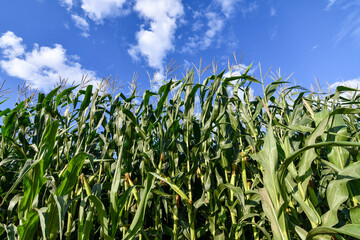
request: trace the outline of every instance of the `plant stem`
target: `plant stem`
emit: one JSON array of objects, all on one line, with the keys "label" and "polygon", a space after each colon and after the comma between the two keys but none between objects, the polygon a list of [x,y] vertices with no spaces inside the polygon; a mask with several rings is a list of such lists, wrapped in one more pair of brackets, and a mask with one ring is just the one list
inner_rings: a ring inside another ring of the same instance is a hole
[{"label": "plant stem", "polygon": [[[188,189],[189,193],[188,194],[189,198],[189,202],[187,203],[188,207],[188,218],[190,229],[190,236],[191,240],[195,240],[196,238],[195,228],[195,224],[194,219],[195,219],[194,215],[195,215],[192,203],[192,190],[191,181],[191,177],[189,177],[188,184]],[[190,172],[190,162],[188,159],[187,164],[187,172]]]},{"label": "plant stem", "polygon": [[178,213],[178,207],[180,203],[180,196],[174,193],[173,196],[174,196],[173,205],[174,203],[173,218],[173,240],[177,240],[178,238],[178,220],[179,222]]}]

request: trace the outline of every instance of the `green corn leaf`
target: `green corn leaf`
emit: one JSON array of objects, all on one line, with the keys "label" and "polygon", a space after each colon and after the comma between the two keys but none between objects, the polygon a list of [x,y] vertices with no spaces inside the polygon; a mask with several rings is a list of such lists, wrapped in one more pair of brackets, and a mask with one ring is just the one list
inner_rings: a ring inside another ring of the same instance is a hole
[{"label": "green corn leaf", "polygon": [[47,181],[44,177],[45,172],[49,165],[50,164],[58,128],[59,121],[55,121],[51,122],[47,121],[47,126],[44,133],[40,143],[40,148],[38,158],[39,160],[34,162],[32,167],[28,171],[24,177],[23,181],[24,191],[24,195],[21,201],[20,208],[19,207],[20,212],[24,211],[29,210],[35,198],[40,191],[43,185]]},{"label": "green corn leaf", "polygon": [[79,112],[82,112],[89,106],[91,97],[92,95],[92,91],[93,87],[94,86],[91,85],[87,86],[84,98],[82,102],[79,110],[81,111]]},{"label": "green corn leaf", "polygon": [[360,109],[346,108],[337,108],[337,109],[332,112],[331,112],[330,116],[336,115],[339,114],[360,114]]},{"label": "green corn leaf", "polygon": [[24,194],[22,199],[21,200],[19,208],[19,215],[22,215],[22,212],[29,210],[30,210],[32,205],[35,198],[39,193],[43,184],[47,181],[46,180],[43,176],[44,176],[44,171],[42,167],[43,160],[40,160],[40,161],[36,163],[34,167],[24,176],[23,182]]},{"label": "green corn leaf", "polygon": [[0,117],[5,116],[12,111],[10,110],[12,109],[6,108],[5,110],[1,110],[0,113]]},{"label": "green corn leaf", "polygon": [[131,187],[125,191],[121,196],[118,201],[118,210],[119,212],[118,219],[120,219],[123,213],[123,211],[125,207],[125,205],[128,199],[132,192],[134,187]]},{"label": "green corn leaf", "polygon": [[122,111],[132,122],[134,124],[137,131],[143,140],[146,140],[146,135],[143,130],[141,130],[135,117],[133,113],[127,109],[125,108],[123,108]]},{"label": "green corn leaf", "polygon": [[336,234],[341,234],[359,239],[360,237],[360,225],[356,224],[346,224],[346,225],[339,228],[323,227],[318,227],[311,230],[309,232],[306,238],[306,240],[310,240],[320,235],[324,235],[329,234],[331,235]]},{"label": "green corn leaf", "polygon": [[360,143],[358,142],[320,142],[322,143],[318,143],[311,145],[307,146],[298,150],[293,153],[288,157],[286,159],[281,165],[278,172],[280,182],[283,184],[286,176],[287,168],[291,162],[295,160],[298,156],[310,149],[325,147],[332,146],[345,146],[349,147],[351,146],[356,147],[360,147]]},{"label": "green corn leaf", "polygon": [[27,213],[26,220],[23,221],[23,224],[17,227],[19,235],[21,240],[24,240],[33,239],[34,234],[38,231],[37,230],[39,222],[39,216],[37,212],[33,210]]},{"label": "green corn leaf", "polygon": [[147,174],[146,182],[143,190],[140,197],[141,201],[129,228],[129,229],[123,239],[125,240],[132,239],[135,235],[140,229],[142,227],[145,215],[146,206],[149,198],[149,193],[150,193],[154,183],[154,178],[151,174]]},{"label": "green corn leaf", "polygon": [[117,158],[116,164],[115,171],[111,185],[110,192],[110,212],[113,229],[112,227],[112,236],[114,236],[116,229],[117,224],[118,226],[118,219],[120,211],[119,208],[117,201],[118,192],[121,180],[121,172],[123,156],[123,151],[124,141],[123,136],[121,136],[119,141],[120,143],[120,147],[118,159]]},{"label": "green corn leaf", "polygon": [[163,110],[164,105],[168,97],[168,95],[171,89],[173,83],[171,79],[170,81],[161,87],[160,86],[159,92],[160,98],[158,103],[157,104],[157,108],[155,110],[155,114],[158,119]]},{"label": "green corn leaf", "polygon": [[347,87],[348,86],[337,86],[336,91],[340,92],[355,91],[359,91],[359,89]]},{"label": "green corn leaf", "polygon": [[7,226],[3,224],[0,224],[0,229],[1,227],[5,229],[6,235],[8,240],[15,240],[17,239],[16,235],[16,231],[17,229],[15,225],[11,224]]},{"label": "green corn leaf", "polygon": [[321,223],[321,218],[320,216],[311,202],[307,200],[303,200],[303,197],[301,193],[300,194],[300,189],[297,187],[299,186],[294,183],[291,183],[290,176],[285,179],[286,186],[288,189],[288,191],[293,195],[291,195],[301,207],[304,211],[309,220],[314,223],[318,225]]},{"label": "green corn leaf", "polygon": [[[330,134],[328,136],[328,141],[346,141],[348,133],[347,132],[347,128],[342,115],[335,115],[331,129],[329,129],[329,132],[336,134],[335,136]],[[349,152],[345,149],[341,147],[333,147],[329,149],[328,153],[328,157],[331,163],[332,163],[341,169],[343,169],[345,166],[349,156]]]},{"label": "green corn leaf", "polygon": [[49,233],[48,228],[46,227],[48,219],[47,213],[46,212],[47,208],[43,208],[39,209],[35,209],[35,211],[37,211],[39,217],[40,227],[41,225],[41,230],[43,238],[44,239],[48,239]]},{"label": "green corn leaf", "polygon": [[96,208],[98,217],[100,222],[101,228],[105,239],[111,239],[108,234],[108,221],[105,207],[104,205],[98,197],[93,195],[88,196],[88,197],[94,204]]},{"label": "green corn leaf", "polygon": [[82,237],[82,239],[90,239],[91,233],[93,231],[94,225],[93,223],[94,219],[94,207],[91,203],[90,205],[86,210],[86,215],[85,220],[83,224]]},{"label": "green corn leaf", "polygon": [[58,87],[49,92],[44,99],[43,104],[44,105],[49,105],[52,100],[59,90],[61,86]]},{"label": "green corn leaf", "polygon": [[216,194],[217,198],[220,198],[220,196],[224,189],[226,189],[226,188],[233,192],[234,194],[241,204],[242,207],[244,208],[246,204],[245,203],[245,198],[244,193],[240,187],[237,187],[229,183],[221,183],[216,190]]},{"label": "green corn leaf", "polygon": [[[63,223],[67,207],[65,205],[65,201],[63,197],[60,197],[54,194],[52,194],[53,199],[54,199],[57,212],[57,214],[53,213],[49,213],[52,215],[53,218],[53,215],[57,215],[58,217],[58,225],[57,229],[54,225],[54,229],[51,228],[50,230],[54,230],[53,232],[51,232],[49,233],[55,235],[55,230],[56,229],[56,234],[58,228],[60,235],[60,240],[62,239],[63,235]],[[68,200],[68,204],[71,204],[73,199],[69,201]],[[55,211],[53,207],[51,210]]]},{"label": "green corn leaf", "polygon": [[188,196],[175,184],[173,183],[169,180],[162,177],[158,174],[153,172],[150,172],[151,175],[155,176],[155,177],[169,185],[182,199],[188,202],[189,200]]},{"label": "green corn leaf", "polygon": [[14,132],[14,127],[16,123],[16,118],[18,113],[17,109],[13,109],[5,118],[3,124],[2,129],[1,127],[1,132],[4,137],[12,137],[11,134],[13,130]]},{"label": "green corn leaf", "polygon": [[78,87],[78,85],[76,85],[76,86],[68,88],[64,90],[59,94],[57,95],[55,99],[56,106],[57,108],[60,104],[63,98],[69,97],[68,96],[74,89]]},{"label": "green corn leaf", "polygon": [[330,182],[326,192],[327,199],[329,206],[330,210],[323,215],[324,222],[325,226],[333,226],[338,223],[338,219],[337,214],[339,208],[342,203],[346,201],[349,197],[349,193],[348,189],[347,184],[350,180],[360,179],[360,162],[356,162],[348,166],[344,169],[338,172],[338,179]]},{"label": "green corn leaf", "polygon": [[61,183],[57,189],[56,188],[55,194],[58,196],[63,196],[71,192],[73,189],[77,181],[80,174],[80,172],[84,163],[85,159],[88,158],[88,154],[84,153],[79,153],[71,159],[66,170],[65,171],[61,179]]},{"label": "green corn leaf", "polygon": [[268,192],[271,200],[276,208],[280,207],[279,206],[279,200],[278,195],[280,189],[276,173],[278,168],[278,153],[277,149],[276,140],[273,133],[272,125],[269,125],[266,136],[263,148],[259,153],[253,154],[250,156],[254,159],[259,162],[264,169],[264,184],[265,188]]},{"label": "green corn leaf", "polygon": [[353,224],[360,224],[360,205],[357,206],[350,209],[350,217]]},{"label": "green corn leaf", "polygon": [[34,166],[39,160],[33,163],[31,160],[27,160],[21,170],[18,177],[9,190],[4,197],[2,203],[0,205],[1,207],[4,204],[7,198],[13,191],[17,186],[23,179],[25,176]]},{"label": "green corn leaf", "polygon": [[272,233],[275,240],[282,240],[289,239],[286,232],[283,232],[284,230],[280,223],[277,215],[277,211],[273,205],[272,201],[270,198],[270,196],[265,188],[262,188],[258,190],[261,198],[262,203],[262,207],[264,211],[265,214],[269,220],[271,224]]},{"label": "green corn leaf", "polygon": [[[85,219],[85,211],[87,200],[87,199],[88,198],[84,197],[84,193],[82,191],[81,196],[81,200],[79,205],[78,216],[78,224],[77,235],[79,240],[82,240],[83,238],[84,231]],[[89,210],[91,210],[90,208]]]}]

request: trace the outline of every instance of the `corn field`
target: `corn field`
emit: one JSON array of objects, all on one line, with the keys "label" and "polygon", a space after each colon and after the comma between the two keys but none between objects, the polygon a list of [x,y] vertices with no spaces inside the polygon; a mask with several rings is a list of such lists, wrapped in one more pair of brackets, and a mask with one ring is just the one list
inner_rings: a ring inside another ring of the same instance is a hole
[{"label": "corn field", "polygon": [[[316,94],[297,86],[290,87],[280,78],[267,85],[248,74],[250,67],[242,75],[225,78],[224,72],[209,77],[197,84],[192,70],[181,80],[164,83],[157,93],[146,90],[139,99],[135,90],[127,96],[121,93],[115,95],[101,92],[90,85],[85,89],[59,87],[46,94],[39,92],[36,102],[30,98],[16,104],[13,109],[2,110],[0,161],[0,239],[197,239],[273,239],[277,240],[300,239],[360,239],[360,95],[357,89],[339,86],[334,93]],[[250,89],[256,86],[264,91],[260,96],[252,97]]]}]

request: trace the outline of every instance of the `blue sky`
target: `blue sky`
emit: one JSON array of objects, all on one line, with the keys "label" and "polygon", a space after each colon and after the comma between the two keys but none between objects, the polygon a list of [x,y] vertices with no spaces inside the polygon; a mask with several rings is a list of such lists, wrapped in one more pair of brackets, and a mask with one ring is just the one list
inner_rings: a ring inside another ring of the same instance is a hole
[{"label": "blue sky", "polygon": [[[110,75],[124,83],[124,92],[128,91],[127,82],[131,81],[134,72],[138,72],[139,89],[156,89],[166,74],[166,67],[172,58],[180,67],[176,72],[179,78],[194,63],[197,67],[202,56],[204,67],[214,60],[219,63],[219,70],[224,70],[228,65],[228,57],[232,65],[236,64],[232,53],[237,52],[238,61],[243,51],[242,66],[246,66],[253,62],[254,68],[253,74],[259,77],[259,61],[264,74],[271,65],[273,73],[280,68],[282,75],[287,76],[294,73],[289,81],[296,79],[296,83],[310,89],[315,77],[319,80],[323,87],[327,88],[327,83],[333,87],[345,83],[355,88],[360,82],[360,0],[306,0],[300,1],[290,0],[284,1],[266,0],[260,1],[234,0],[107,0],[4,0],[0,4],[0,80],[6,79],[5,87],[10,88],[16,97],[17,86],[22,84],[24,80],[38,90],[47,91],[52,88],[59,78],[68,78],[70,82],[80,83],[82,75],[86,74],[96,82]],[[157,72],[154,83],[150,84],[148,72],[153,76]],[[203,76],[210,76],[210,71]]]}]

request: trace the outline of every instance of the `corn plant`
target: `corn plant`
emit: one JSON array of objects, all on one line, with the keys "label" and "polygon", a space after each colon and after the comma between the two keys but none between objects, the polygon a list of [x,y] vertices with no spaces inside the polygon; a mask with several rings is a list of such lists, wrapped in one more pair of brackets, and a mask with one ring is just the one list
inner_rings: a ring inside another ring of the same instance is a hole
[{"label": "corn plant", "polygon": [[[0,152],[0,234],[3,239],[239,239],[273,239],[277,240],[296,239],[360,239],[360,109],[360,95],[357,89],[340,86],[332,94],[311,93],[298,86],[286,87],[287,82],[279,78],[267,85],[248,75],[250,66],[241,76],[224,77],[224,72],[208,77],[201,83],[195,83],[193,70],[180,81],[171,80],[160,87],[159,92],[144,91],[139,104],[136,88],[130,95],[104,93],[90,85],[84,90],[78,90],[77,86],[65,89],[59,87],[46,94],[40,92],[35,103],[30,98],[18,103],[11,109],[0,110],[2,118]],[[251,89],[258,85],[264,92],[255,98],[251,98]]]}]

